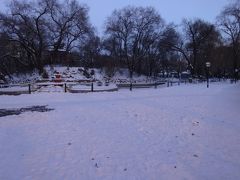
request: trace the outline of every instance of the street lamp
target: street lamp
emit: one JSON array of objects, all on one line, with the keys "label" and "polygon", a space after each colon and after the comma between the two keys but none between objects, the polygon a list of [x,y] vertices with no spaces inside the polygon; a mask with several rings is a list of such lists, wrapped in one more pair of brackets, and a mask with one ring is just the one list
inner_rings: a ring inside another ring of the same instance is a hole
[{"label": "street lamp", "polygon": [[237,82],[238,78],[238,69],[236,67],[235,72],[235,84]]},{"label": "street lamp", "polygon": [[206,66],[207,72],[206,71],[207,77],[207,88],[209,88],[209,69],[211,65],[211,63],[210,62],[206,62]]}]

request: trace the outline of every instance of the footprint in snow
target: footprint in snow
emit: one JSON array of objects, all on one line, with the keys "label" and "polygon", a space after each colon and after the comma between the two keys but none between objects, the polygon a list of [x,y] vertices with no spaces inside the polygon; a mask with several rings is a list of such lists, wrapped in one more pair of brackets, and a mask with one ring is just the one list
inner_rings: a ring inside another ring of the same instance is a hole
[{"label": "footprint in snow", "polygon": [[197,121],[192,123],[194,127],[195,126],[198,126],[199,124],[199,122]]},{"label": "footprint in snow", "polygon": [[95,167],[98,168],[99,168],[98,164],[96,162]]}]

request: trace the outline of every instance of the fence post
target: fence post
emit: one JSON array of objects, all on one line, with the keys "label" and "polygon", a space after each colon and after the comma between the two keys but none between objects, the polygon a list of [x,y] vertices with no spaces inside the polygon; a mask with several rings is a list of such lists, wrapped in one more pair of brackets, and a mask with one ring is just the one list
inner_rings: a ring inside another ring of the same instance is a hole
[{"label": "fence post", "polygon": [[155,81],[155,89],[157,89],[157,83]]},{"label": "fence post", "polygon": [[67,86],[65,82],[64,84],[64,91],[66,94],[67,90]]},{"label": "fence post", "polygon": [[132,82],[130,82],[130,91],[132,91]]},{"label": "fence post", "polygon": [[91,92],[95,91],[93,89],[93,81],[91,84]]},{"label": "fence post", "polygon": [[28,84],[28,89],[30,95],[31,93],[31,84]]}]

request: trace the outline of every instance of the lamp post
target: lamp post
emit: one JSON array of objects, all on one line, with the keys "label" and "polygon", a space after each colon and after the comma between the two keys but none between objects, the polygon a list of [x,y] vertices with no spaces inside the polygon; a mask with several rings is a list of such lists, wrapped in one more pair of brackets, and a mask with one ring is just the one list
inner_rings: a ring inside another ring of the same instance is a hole
[{"label": "lamp post", "polygon": [[236,67],[235,72],[235,84],[237,82],[238,78],[238,69]]},{"label": "lamp post", "polygon": [[209,69],[211,65],[211,63],[210,62],[206,62],[206,67],[207,73],[206,71],[207,79],[207,88],[209,88]]}]

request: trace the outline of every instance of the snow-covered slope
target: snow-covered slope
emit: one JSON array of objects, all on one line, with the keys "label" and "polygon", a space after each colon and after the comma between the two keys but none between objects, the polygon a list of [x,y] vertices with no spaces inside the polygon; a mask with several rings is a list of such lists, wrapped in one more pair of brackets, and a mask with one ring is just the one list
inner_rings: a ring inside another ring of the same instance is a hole
[{"label": "snow-covered slope", "polygon": [[[60,66],[56,66],[50,67],[52,66],[47,66],[44,68],[48,76],[48,78],[46,79],[41,76],[43,75],[39,75],[38,71],[36,70],[30,73],[23,73],[13,74],[12,76],[12,80],[7,77],[6,78],[9,82],[13,84],[22,83],[36,82],[37,80],[52,80],[56,78],[55,74],[59,73],[63,81],[71,81],[82,80],[93,79],[102,81],[107,79],[112,81],[113,82],[124,81],[128,81],[129,79],[129,74],[127,69],[122,69],[116,70],[116,72],[112,75],[114,76],[109,77],[104,69],[89,69],[85,70],[84,68],[80,67],[72,67]],[[147,76],[134,74],[134,80],[139,81],[145,81]],[[94,75],[91,76],[91,71],[94,71]]]},{"label": "snow-covered slope", "polygon": [[132,92],[125,90],[109,93],[69,94],[59,93],[47,93],[16,96],[0,96],[0,109],[7,108],[17,108],[38,105],[46,105],[56,110],[42,113],[36,112],[26,112],[19,115],[0,117],[0,179],[69,179],[91,179],[117,180],[152,179],[222,179],[235,180],[240,178],[240,113],[239,109],[240,103],[240,85],[220,84],[212,84],[208,90],[204,84],[178,86],[169,88],[136,90]]}]

